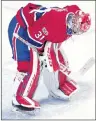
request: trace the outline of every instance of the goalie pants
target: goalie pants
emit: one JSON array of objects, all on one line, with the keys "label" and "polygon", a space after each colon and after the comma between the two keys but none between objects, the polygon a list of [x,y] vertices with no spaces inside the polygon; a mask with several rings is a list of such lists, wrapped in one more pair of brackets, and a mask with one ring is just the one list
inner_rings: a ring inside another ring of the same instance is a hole
[{"label": "goalie pants", "polygon": [[13,18],[10,23],[8,29],[8,33],[10,45],[11,45],[12,53],[13,56],[12,57],[16,62],[17,60],[17,67],[18,71],[27,72],[29,67],[30,56],[30,52],[27,45],[26,45],[19,40],[15,37],[14,38],[13,33],[16,33],[20,35],[23,39],[27,40],[28,37],[27,32],[25,29],[20,26],[16,19],[16,17],[13,17]]},{"label": "goalie pants", "polygon": [[23,38],[24,38],[26,41],[28,37],[27,32],[25,29],[20,26],[16,19],[16,17],[14,17],[11,21],[9,25],[8,32],[9,39],[12,51],[13,56],[12,57],[16,62],[17,60],[17,70],[20,72],[24,72],[26,73],[27,71],[27,74],[24,78],[22,83],[20,83],[20,84],[17,91],[17,95],[23,95],[29,97],[31,100],[33,96],[33,94],[34,94],[37,87],[40,73],[40,64],[37,53],[32,50],[34,49],[27,48],[29,47],[15,37],[13,35],[14,32],[18,34]]}]

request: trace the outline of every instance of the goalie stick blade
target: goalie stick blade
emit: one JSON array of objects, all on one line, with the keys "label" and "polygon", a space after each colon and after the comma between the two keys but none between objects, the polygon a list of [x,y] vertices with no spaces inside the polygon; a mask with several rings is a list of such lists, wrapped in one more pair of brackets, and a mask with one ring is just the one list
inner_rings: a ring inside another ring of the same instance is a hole
[{"label": "goalie stick blade", "polygon": [[82,76],[95,64],[95,60],[92,56],[85,64],[79,71],[80,75],[82,75]]}]

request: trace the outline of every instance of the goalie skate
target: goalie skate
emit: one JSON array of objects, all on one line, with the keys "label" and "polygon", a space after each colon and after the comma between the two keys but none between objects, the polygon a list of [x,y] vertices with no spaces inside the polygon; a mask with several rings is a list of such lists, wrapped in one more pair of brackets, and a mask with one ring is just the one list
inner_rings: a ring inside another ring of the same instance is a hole
[{"label": "goalie skate", "polygon": [[40,108],[30,108],[24,107],[20,105],[14,105],[13,101],[12,104],[12,112],[20,113],[28,115],[32,115],[30,116],[35,115],[36,115],[40,112]]}]

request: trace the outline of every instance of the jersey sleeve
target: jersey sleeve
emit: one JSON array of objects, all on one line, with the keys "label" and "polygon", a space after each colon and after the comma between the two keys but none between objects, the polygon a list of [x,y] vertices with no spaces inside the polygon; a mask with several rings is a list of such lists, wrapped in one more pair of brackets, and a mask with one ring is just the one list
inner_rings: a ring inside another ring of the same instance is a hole
[{"label": "jersey sleeve", "polygon": [[27,27],[30,26],[32,26],[34,22],[35,17],[34,16],[35,13],[34,10],[39,9],[41,6],[42,5],[38,5],[30,3],[24,7],[23,10],[24,21],[26,22]]},{"label": "jersey sleeve", "polygon": [[32,26],[34,22],[34,17],[35,19],[34,14],[35,12],[33,11],[40,8],[41,6],[42,5],[31,4],[33,3],[28,3],[25,7],[21,7],[17,12],[16,17],[19,23],[22,27],[27,28],[28,26]]}]

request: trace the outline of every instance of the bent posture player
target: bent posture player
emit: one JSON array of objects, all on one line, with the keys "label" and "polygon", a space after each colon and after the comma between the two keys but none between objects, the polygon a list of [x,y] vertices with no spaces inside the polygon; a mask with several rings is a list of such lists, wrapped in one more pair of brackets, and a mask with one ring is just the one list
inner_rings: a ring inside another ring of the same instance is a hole
[{"label": "bent posture player", "polygon": [[[38,54],[40,55],[47,49],[43,49],[48,46],[46,42],[51,42],[49,49],[50,48],[51,49],[50,53],[50,57],[53,59],[51,64],[53,64],[49,66],[52,67],[54,71],[58,72],[58,74],[56,78],[59,83],[58,87],[59,91],[58,94],[60,97],[59,92],[62,92],[65,98],[68,98],[76,89],[76,87],[71,84],[70,85],[70,81],[67,81],[67,77],[57,69],[59,69],[58,61],[56,59],[55,54],[54,43],[59,43],[63,42],[73,35],[76,34],[81,34],[85,32],[89,29],[91,23],[90,22],[90,18],[89,14],[82,12],[79,7],[75,5],[67,6],[63,8],[54,7],[52,8],[47,8],[40,5],[37,5],[29,3],[25,7],[21,7],[17,12],[15,16],[12,19],[9,25],[8,32],[10,43],[12,49],[13,57],[14,60],[17,61],[17,71],[16,76],[14,80],[14,92],[12,101],[14,105],[18,105],[27,108],[37,108],[40,106],[38,102],[33,99],[34,94],[37,87],[40,73],[40,61],[38,57]],[[14,36],[14,32],[20,36],[31,44],[34,45],[38,52],[39,53],[37,54],[32,48],[30,48],[19,40]],[[58,57],[59,61],[66,65],[66,60],[62,54],[60,50],[58,50]],[[45,76],[44,80],[48,88],[48,78],[47,80]],[[51,93],[49,94],[53,94],[53,92],[49,90]],[[56,92],[55,95],[56,97]]]}]

